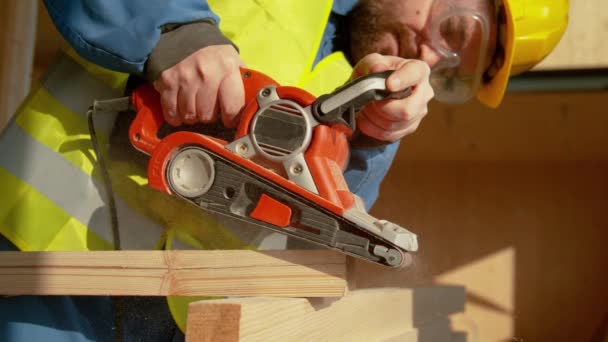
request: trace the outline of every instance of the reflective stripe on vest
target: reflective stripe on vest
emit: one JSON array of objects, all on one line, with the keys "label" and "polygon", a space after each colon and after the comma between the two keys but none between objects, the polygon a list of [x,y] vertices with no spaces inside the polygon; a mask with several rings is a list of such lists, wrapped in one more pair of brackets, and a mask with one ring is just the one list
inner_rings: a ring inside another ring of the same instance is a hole
[{"label": "reflective stripe on vest", "polygon": [[[108,228],[110,224],[103,202],[97,194],[97,185],[83,172],[44,145],[31,137],[18,125],[10,125],[0,139],[0,168],[9,174],[3,174],[3,185],[10,183],[13,190],[2,197],[4,204],[9,204],[13,198],[16,204],[20,203],[21,210],[12,212],[9,219],[4,219],[2,231],[23,250],[53,250],[62,245],[55,240],[67,230],[78,236],[79,244],[83,246],[91,244],[97,249],[111,249],[111,245],[103,241],[112,241]],[[30,200],[38,197],[47,204],[39,208],[37,200]],[[95,234],[87,234],[86,224]],[[21,179],[9,175],[20,175]],[[102,211],[98,215],[94,215],[98,210]],[[33,220],[39,221],[34,225]],[[20,195],[11,196],[15,193]]]},{"label": "reflective stripe on vest", "polygon": [[[111,248],[111,238],[108,209],[103,203],[106,198],[91,148],[85,113],[93,100],[120,96],[124,75],[103,69],[81,60],[76,61],[64,55],[42,76],[42,84],[34,89],[3,135],[0,144],[3,154],[0,184],[11,184],[12,192],[21,196],[6,196],[0,203],[0,232],[22,250],[82,250]],[[178,199],[155,191],[147,187],[146,166],[127,160],[109,160],[108,169],[115,193],[122,245],[126,249],[150,249],[160,247],[164,242],[164,228],[186,232],[203,248],[242,248],[246,246],[233,234],[226,230],[214,219],[199,209],[185,204]],[[106,146],[114,121],[113,115],[100,114],[95,119],[98,137],[102,146]],[[43,223],[35,220],[42,217],[46,218]]]},{"label": "reflective stripe on vest", "polygon": [[[4,170],[0,176],[0,182],[13,188],[3,198],[0,205],[0,231],[22,250],[66,250],[111,249],[111,236],[108,210],[104,204],[104,188],[98,180],[90,177],[94,167],[84,113],[96,95],[115,97],[120,93],[90,75],[78,64],[66,57],[59,60],[43,77],[41,86],[34,90],[0,138],[0,166]],[[116,199],[119,217],[129,217],[124,225],[137,231],[122,238],[129,248],[149,248],[157,242],[161,231],[160,227],[137,213],[133,213],[121,199]],[[108,124],[99,132],[103,140],[107,140]]]},{"label": "reflective stripe on vest", "polygon": [[[168,231],[175,231],[193,246],[210,249],[221,248],[232,249],[247,248],[246,240],[238,229],[227,229],[213,216],[191,205],[186,205],[179,199],[153,190],[147,187],[147,165],[137,165],[130,160],[110,160],[109,172],[113,183],[114,191],[139,213],[158,223]],[[102,68],[84,60],[70,50],[68,55],[90,74],[121,91],[126,80],[126,75],[115,72]],[[103,123],[98,117],[95,121],[101,132],[108,131],[112,126],[112,121]],[[121,228],[121,239],[137,238],[143,234],[130,234]],[[132,222],[128,221],[130,216],[124,215],[119,217],[122,227],[130,227]],[[158,241],[159,247],[164,243],[164,239]],[[130,149],[131,145],[123,147]],[[135,227],[142,227],[140,224]]]}]

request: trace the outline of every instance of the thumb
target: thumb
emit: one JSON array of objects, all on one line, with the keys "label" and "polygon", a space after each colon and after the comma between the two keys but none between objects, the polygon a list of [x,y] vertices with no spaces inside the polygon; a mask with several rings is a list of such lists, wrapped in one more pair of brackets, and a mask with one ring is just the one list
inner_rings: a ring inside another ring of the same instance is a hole
[{"label": "thumb", "polygon": [[384,63],[375,63],[368,68],[368,70],[367,74],[381,72],[391,69],[390,66]]},{"label": "thumb", "polygon": [[363,65],[360,67],[355,69],[352,74],[351,79],[356,79],[369,74],[374,73],[385,71],[391,69],[391,67],[390,66],[386,64],[381,62],[378,62],[373,64],[367,65]]},{"label": "thumb", "polygon": [[385,71],[391,69],[391,63],[392,59],[382,55],[375,53],[373,53],[366,56],[357,63],[354,68],[352,75],[352,80],[371,73]]}]

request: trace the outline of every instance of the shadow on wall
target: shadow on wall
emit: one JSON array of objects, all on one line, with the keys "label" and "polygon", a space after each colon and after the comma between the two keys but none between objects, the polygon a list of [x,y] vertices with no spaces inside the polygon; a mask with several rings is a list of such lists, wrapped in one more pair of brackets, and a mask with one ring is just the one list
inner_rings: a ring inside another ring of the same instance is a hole
[{"label": "shadow on wall", "polygon": [[[604,94],[547,94],[533,97],[518,93],[507,99],[506,108],[493,114],[469,106],[458,112],[451,112],[450,131],[440,107],[431,115],[416,134],[403,142],[395,164],[387,176],[378,202],[372,211],[375,216],[395,221],[418,234],[420,246],[414,267],[395,272],[359,262],[355,265],[358,285],[362,287],[389,286],[422,286],[439,282],[464,285],[467,290],[466,312],[460,323],[478,328],[480,341],[587,341],[601,328],[608,305],[608,250],[604,247],[608,238],[608,169],[604,121],[600,101]],[[576,120],[560,111],[549,112],[540,110],[564,107],[583,108]],[[539,110],[533,113],[515,109],[518,102]],[[579,99],[587,101],[578,106]],[[562,127],[564,120],[571,124]]]}]

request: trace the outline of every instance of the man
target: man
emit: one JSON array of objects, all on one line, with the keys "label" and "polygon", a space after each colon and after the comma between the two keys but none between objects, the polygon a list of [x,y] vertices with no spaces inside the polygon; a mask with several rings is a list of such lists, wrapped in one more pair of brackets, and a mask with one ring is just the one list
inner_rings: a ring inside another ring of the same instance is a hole
[{"label": "man", "polygon": [[[363,197],[368,207],[376,200],[379,186],[395,154],[399,140],[416,129],[427,112],[427,104],[433,96],[447,102],[463,102],[475,96],[487,105],[496,106],[500,102],[510,73],[523,71],[544,57],[558,41],[566,24],[567,2],[551,0],[537,1],[530,5],[522,0],[497,1],[475,0],[400,0],[326,1],[288,1],[266,2],[262,9],[257,2],[244,1],[127,1],[123,2],[48,0],[44,3],[59,30],[79,54],[104,67],[143,76],[159,91],[166,121],[174,125],[221,120],[226,127],[234,126],[244,102],[242,85],[238,70],[243,65],[266,73],[286,85],[302,85],[308,89],[330,90],[350,77],[355,78],[375,71],[396,70],[387,81],[388,89],[399,90],[411,86],[415,91],[407,99],[379,101],[369,104],[358,117],[358,127],[365,136],[385,144],[380,147],[354,148],[345,175],[351,190]],[[108,298],[48,298],[14,297],[0,300],[0,332],[3,340],[64,339],[99,340],[112,338],[112,308]],[[135,301],[122,313],[126,318],[122,324],[123,337],[135,340],[167,340],[180,335],[164,306],[156,301]],[[2,232],[10,241],[2,240],[5,250],[24,242],[16,236],[18,229]],[[353,69],[340,59],[339,51],[345,54]],[[69,235],[52,241],[70,241]],[[36,249],[27,245],[18,245],[23,250]],[[85,240],[81,248],[92,249]],[[526,6],[534,7],[535,11],[525,11]]]}]

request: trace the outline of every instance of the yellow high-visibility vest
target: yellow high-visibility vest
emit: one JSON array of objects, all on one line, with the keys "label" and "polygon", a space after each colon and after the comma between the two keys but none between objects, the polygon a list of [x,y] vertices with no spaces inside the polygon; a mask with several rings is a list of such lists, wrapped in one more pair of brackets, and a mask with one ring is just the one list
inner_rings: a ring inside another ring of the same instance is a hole
[{"label": "yellow high-visibility vest", "polygon": [[[0,233],[23,251],[82,250],[97,250],[112,249],[111,227],[105,191],[92,150],[85,112],[95,99],[108,99],[122,96],[127,75],[104,69],[85,61],[70,50],[50,67],[22,105],[11,122],[0,136],[0,183],[5,191],[0,198]],[[329,92],[346,82],[352,70],[342,53],[335,53],[325,58],[313,68],[313,64],[332,6],[332,0],[291,1],[281,0],[209,0],[210,7],[221,17],[220,29],[239,47],[241,56],[249,68],[263,72],[284,85],[297,86],[317,95]],[[252,242],[248,235],[234,227],[226,228],[216,218],[176,198],[147,188],[146,167],[129,161],[109,160],[108,167],[116,197],[122,249],[151,249],[178,244],[171,238],[176,237],[187,244],[206,249],[228,249],[249,248]],[[96,117],[97,134],[102,146],[107,146],[115,117]],[[170,298],[169,305],[180,328],[185,328],[185,305],[192,299],[184,298],[177,300]]]}]

